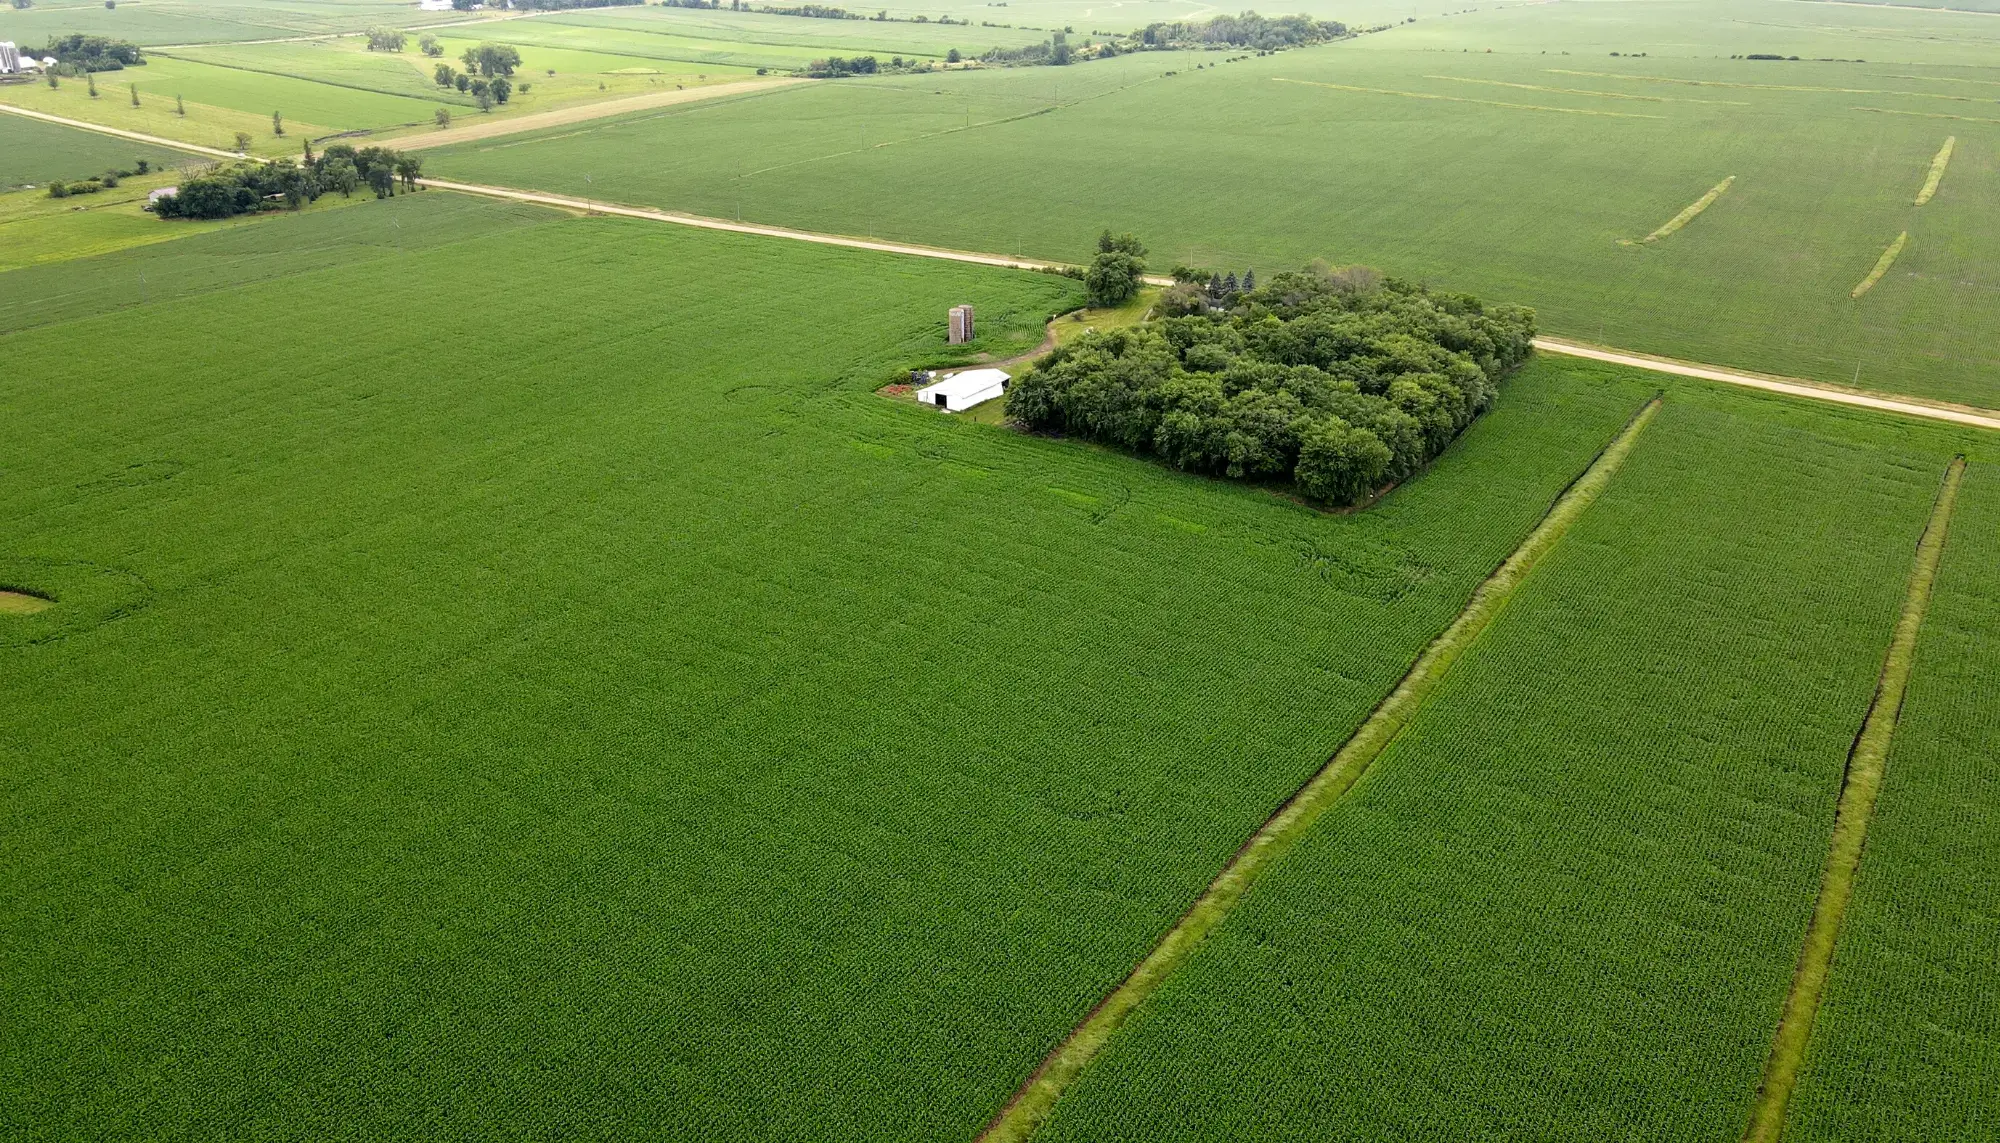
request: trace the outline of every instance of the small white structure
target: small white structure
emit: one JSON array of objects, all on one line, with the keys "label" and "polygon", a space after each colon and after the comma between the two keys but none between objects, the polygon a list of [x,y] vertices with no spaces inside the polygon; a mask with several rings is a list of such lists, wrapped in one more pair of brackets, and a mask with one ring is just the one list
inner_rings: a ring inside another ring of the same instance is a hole
[{"label": "small white structure", "polygon": [[969,370],[946,377],[917,391],[916,397],[922,403],[936,406],[950,412],[962,412],[986,401],[1004,395],[1011,378],[1009,374],[999,369],[986,368]]},{"label": "small white structure", "polygon": [[178,186],[167,186],[152,190],[148,193],[145,205],[142,209],[149,211],[153,210],[160,199],[168,196],[177,195],[179,189]]},{"label": "small white structure", "polygon": [[0,74],[12,74],[22,70],[22,60],[16,44],[9,41],[0,41]]},{"label": "small white structure", "polygon": [[452,0],[419,0],[419,8],[423,11],[450,11],[453,7]]}]

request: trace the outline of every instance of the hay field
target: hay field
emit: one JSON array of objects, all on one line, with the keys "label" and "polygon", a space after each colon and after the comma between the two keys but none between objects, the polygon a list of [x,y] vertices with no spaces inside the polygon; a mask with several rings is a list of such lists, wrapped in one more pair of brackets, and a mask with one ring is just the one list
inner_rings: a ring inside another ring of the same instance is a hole
[{"label": "hay field", "polygon": [[[2000,198],[2000,127],[1928,119],[1970,89],[1950,43],[1921,37],[1881,41],[1902,54],[1861,64],[1716,59],[1711,39],[1673,49],[1664,20],[1627,26],[1640,60],[1588,50],[1606,13],[1652,10],[1635,2],[1521,7],[1461,20],[1422,22],[1361,40],[1194,70],[1215,54],[1146,54],[1074,67],[822,84],[755,101],[431,157],[443,176],[581,194],[587,170],[597,197],[763,222],[1051,258],[1074,257],[1104,225],[1134,229],[1152,244],[1160,261],[1267,270],[1323,256],[1535,305],[1553,333],[1656,353],[1979,404],[2000,404],[2000,313],[1991,305],[2000,229],[1987,225]],[[1617,242],[1647,233],[1733,173],[1732,189],[1672,240],[1631,249]],[[1950,176],[1918,217],[1912,196],[1946,133],[1962,137]],[[1892,275],[1858,304],[1849,296],[1892,236],[1907,228],[1913,241]],[[1824,18],[1926,21],[1930,16],[1827,6]],[[1843,52],[1864,53],[1877,39],[1823,32]],[[1813,19],[1820,6],[1776,3],[1795,22]],[[1716,4],[1673,5],[1694,24]],[[1505,50],[1442,50],[1493,39]],[[1881,106],[1919,114],[1872,115],[1857,106]],[[1468,85],[1466,79],[1570,91]]]}]

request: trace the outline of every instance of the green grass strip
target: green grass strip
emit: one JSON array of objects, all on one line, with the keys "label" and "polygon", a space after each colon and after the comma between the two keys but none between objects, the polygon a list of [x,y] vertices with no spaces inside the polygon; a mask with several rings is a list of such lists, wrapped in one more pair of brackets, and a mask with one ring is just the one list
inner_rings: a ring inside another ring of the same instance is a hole
[{"label": "green grass strip", "polygon": [[1786,1106],[1795,1085],[1835,951],[1839,930],[1862,856],[1868,822],[1877,797],[1915,655],[1918,638],[1944,548],[1948,526],[1965,465],[1962,455],[1950,463],[1917,551],[1904,601],[1873,699],[1851,750],[1818,898],[1743,1143],[1776,1143],[1783,1131]]},{"label": "green grass strip", "polygon": [[1913,203],[1917,206],[1925,205],[1932,199],[1939,188],[1952,156],[1955,145],[1955,135],[1947,138],[1931,164],[1926,182]]},{"label": "green grass strip", "polygon": [[1940,113],[1921,112],[1866,106],[1852,106],[1850,110],[1861,112],[1885,114],[1966,122],[1986,123],[1991,124],[2000,123],[2000,119]]},{"label": "green grass strip", "polygon": [[1066,1089],[1132,1013],[1229,913],[1259,875],[1291,848],[1352,785],[1408,723],[1452,666],[1499,614],[1531,571],[1607,486],[1661,406],[1661,396],[1649,401],[1556,501],[1518,548],[1480,585],[1456,620],[1424,650],[1404,677],[1338,752],[1239,849],[1230,862],[1133,972],[1086,1017],[1042,1064],[980,1137],[981,1143],[1023,1143],[1039,1128]]},{"label": "green grass strip", "polygon": [[1292,83],[1349,92],[1396,96],[1425,100],[1454,102],[1503,108],[1593,116],[1646,119],[1665,119],[1665,116],[1582,108],[1570,108],[1516,103],[1428,93],[1299,80],[1282,77],[1273,77],[1276,82]]},{"label": "green grass strip", "polygon": [[1701,197],[1640,241],[1647,244],[1657,242],[1677,232],[1708,208],[1732,186],[1736,176],[1731,174]]},{"label": "green grass strip", "polygon": [[1906,230],[1885,250],[1872,270],[1851,292],[1851,297],[1858,299],[1870,291],[1886,275],[1908,243],[1909,236]]}]

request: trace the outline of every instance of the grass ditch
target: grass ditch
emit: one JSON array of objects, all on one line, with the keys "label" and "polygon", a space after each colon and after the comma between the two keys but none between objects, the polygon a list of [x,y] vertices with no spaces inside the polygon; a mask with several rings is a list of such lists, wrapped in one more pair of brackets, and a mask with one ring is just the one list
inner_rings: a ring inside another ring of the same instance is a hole
[{"label": "grass ditch", "polygon": [[1851,292],[1851,298],[1859,299],[1873,289],[1888,272],[1908,243],[1909,235],[1907,231],[1900,234],[1883,253],[1872,270]]},{"label": "grass ditch", "polygon": [[1940,186],[1953,154],[1956,140],[1954,136],[1949,136],[1932,161],[1925,183],[1914,201],[1914,205],[1921,207],[1927,204],[1934,197]]},{"label": "grass ditch", "polygon": [[1623,245],[1649,244],[1657,242],[1677,232],[1702,213],[1730,189],[1737,176],[1731,175],[1724,179],[1700,198],[1681,211],[1637,243],[1626,240],[1620,240]]},{"label": "grass ditch", "polygon": [[1919,543],[1905,598],[1870,706],[1850,752],[1821,886],[1743,1143],[1777,1143],[1783,1133],[1786,1107],[1798,1079],[1865,844],[1868,823],[1877,798],[1913,664],[1918,639],[1944,548],[1949,524],[1966,463],[1961,455],[1948,466],[1929,520]]},{"label": "grass ditch", "polygon": [[1452,666],[1497,617],[1534,568],[1605,489],[1661,407],[1662,395],[1650,399],[1555,501],[1522,543],[1482,582],[1456,620],[1424,649],[1406,674],[1333,757],[1252,836],[1140,964],[1071,1031],[981,1134],[979,1143],[1024,1143],[1040,1127],[1064,1092],[1129,1017],[1226,917],[1261,872],[1280,859],[1353,784],[1411,720]]}]

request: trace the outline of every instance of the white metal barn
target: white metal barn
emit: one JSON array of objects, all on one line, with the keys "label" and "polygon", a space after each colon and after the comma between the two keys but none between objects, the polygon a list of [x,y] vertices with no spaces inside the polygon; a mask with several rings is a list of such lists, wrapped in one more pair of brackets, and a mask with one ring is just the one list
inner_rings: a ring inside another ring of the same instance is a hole
[{"label": "white metal barn", "polygon": [[917,392],[916,397],[920,402],[942,408],[950,412],[960,412],[1004,394],[1011,379],[1010,375],[1002,370],[988,368],[964,371],[941,379]]}]

